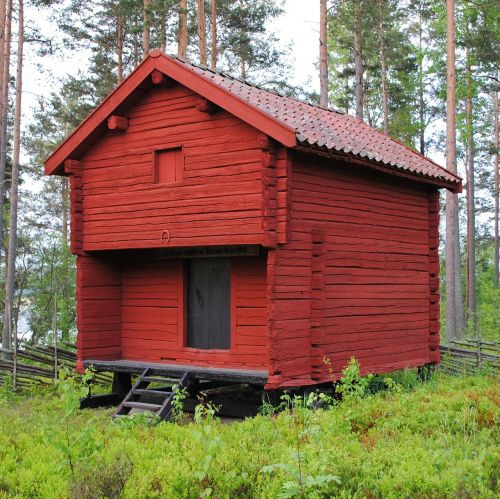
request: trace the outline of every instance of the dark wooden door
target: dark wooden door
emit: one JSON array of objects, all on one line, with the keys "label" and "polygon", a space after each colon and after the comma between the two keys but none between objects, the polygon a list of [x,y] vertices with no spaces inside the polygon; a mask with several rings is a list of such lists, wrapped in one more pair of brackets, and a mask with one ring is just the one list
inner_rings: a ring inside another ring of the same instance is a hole
[{"label": "dark wooden door", "polygon": [[226,258],[200,258],[188,260],[187,277],[187,346],[202,349],[230,349],[230,260]]}]

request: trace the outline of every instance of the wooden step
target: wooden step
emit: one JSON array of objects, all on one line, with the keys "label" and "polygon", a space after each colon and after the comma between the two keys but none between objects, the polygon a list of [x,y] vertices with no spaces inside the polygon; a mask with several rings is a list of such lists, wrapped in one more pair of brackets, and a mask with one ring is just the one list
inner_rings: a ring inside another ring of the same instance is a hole
[{"label": "wooden step", "polygon": [[[146,389],[148,383],[162,383],[164,384],[168,382],[172,385],[178,386],[183,389],[187,389],[189,385],[191,375],[189,371],[184,372],[181,378],[176,379],[172,379],[166,376],[162,377],[161,373],[157,376],[150,368],[146,368],[116,410],[115,417],[123,416],[130,414],[131,410],[138,409],[155,413],[160,419],[164,420],[168,418],[171,412],[174,395],[174,391],[169,387],[165,387],[165,392],[163,389]],[[157,397],[159,403],[149,403],[130,400],[136,397],[145,397],[146,401],[150,397]]]},{"label": "wooden step", "polygon": [[142,409],[151,411],[155,412],[159,410],[162,406],[162,405],[146,403],[129,401],[125,401],[122,405],[125,407],[138,409]]},{"label": "wooden step", "polygon": [[151,389],[132,389],[132,393],[135,395],[148,395],[161,396],[165,398],[171,394],[173,392],[169,391],[163,391]]},{"label": "wooden step", "polygon": [[141,376],[140,381],[145,381],[151,383],[165,383],[176,384],[180,381],[178,379],[174,379],[167,377],[163,378],[156,376]]}]

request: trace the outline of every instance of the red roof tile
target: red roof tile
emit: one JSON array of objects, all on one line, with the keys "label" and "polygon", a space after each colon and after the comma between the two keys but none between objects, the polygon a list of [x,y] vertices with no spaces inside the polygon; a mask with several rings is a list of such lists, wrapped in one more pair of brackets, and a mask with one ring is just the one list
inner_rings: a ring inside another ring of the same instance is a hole
[{"label": "red roof tile", "polygon": [[221,73],[215,72],[206,68],[183,62],[196,73],[208,79],[295,130],[298,142],[309,145],[345,153],[368,159],[384,165],[459,186],[461,178],[403,144],[368,125],[355,117],[333,110],[329,110],[271,92]]}]

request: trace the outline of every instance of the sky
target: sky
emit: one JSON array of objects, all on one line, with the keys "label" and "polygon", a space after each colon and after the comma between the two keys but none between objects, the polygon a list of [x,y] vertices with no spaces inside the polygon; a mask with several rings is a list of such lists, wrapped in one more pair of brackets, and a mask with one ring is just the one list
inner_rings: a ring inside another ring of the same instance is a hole
[{"label": "sky", "polygon": [[[304,13],[304,0],[284,0],[285,13],[273,26],[284,46],[292,41],[292,64],[295,69],[294,74],[290,75],[290,84],[301,85],[307,81],[312,90],[319,90],[319,81],[315,65],[318,59],[319,17],[319,1],[310,1],[311,8]],[[77,52],[63,51],[51,56],[39,57],[35,54],[31,46],[27,44],[26,51],[26,58],[23,103],[23,113],[26,120],[30,118],[30,110],[37,105],[40,96],[47,97],[57,86],[59,81],[69,74],[75,74],[79,69],[84,70],[88,54],[84,51]],[[31,6],[26,11],[27,25],[37,26],[46,37],[57,33],[57,27],[50,19],[50,12],[45,9],[37,9]],[[176,48],[171,46],[170,51]]]}]

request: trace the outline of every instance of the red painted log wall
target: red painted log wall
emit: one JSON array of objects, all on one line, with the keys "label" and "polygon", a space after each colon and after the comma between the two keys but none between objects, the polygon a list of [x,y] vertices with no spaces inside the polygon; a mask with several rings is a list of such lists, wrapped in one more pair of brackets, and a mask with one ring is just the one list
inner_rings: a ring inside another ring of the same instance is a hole
[{"label": "red painted log wall", "polygon": [[[91,250],[158,247],[166,244],[162,234],[168,229],[170,236],[168,246],[193,246],[227,244],[258,244],[263,242],[262,205],[262,136],[258,131],[222,110],[210,115],[197,110],[198,96],[180,85],[168,88],[153,88],[136,104],[125,113],[129,124],[127,131],[108,131],[81,158],[83,169],[83,250]],[[153,182],[153,151],[183,146],[185,167],[182,181],[174,184],[158,184]]]},{"label": "red painted log wall", "polygon": [[110,259],[101,256],[79,255],[77,259],[77,321],[78,335],[77,339],[78,353],[78,369],[82,369],[81,361],[88,359],[115,360],[120,358],[121,354],[121,275],[119,263],[116,258]]},{"label": "red painted log wall", "polygon": [[122,271],[122,327],[121,354],[124,359],[158,362],[215,366],[248,367],[262,367],[266,365],[267,353],[266,300],[266,255],[259,257],[237,257],[231,259],[231,349],[207,351],[185,347],[184,274],[184,262],[180,260],[140,260],[124,264]]},{"label": "red painted log wall", "polygon": [[328,378],[323,358],[330,359],[334,373],[338,376],[352,355],[358,358],[364,372],[385,372],[399,368],[418,366],[438,359],[439,334],[438,329],[438,196],[437,191],[351,166],[302,155],[294,157],[291,186],[290,241],[269,254],[272,268],[268,277],[269,294],[272,304],[269,311],[272,341],[270,350],[271,382],[282,386],[324,381]]}]

